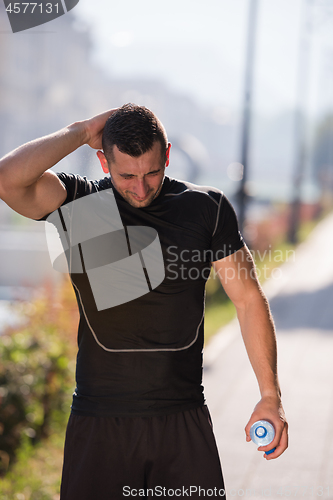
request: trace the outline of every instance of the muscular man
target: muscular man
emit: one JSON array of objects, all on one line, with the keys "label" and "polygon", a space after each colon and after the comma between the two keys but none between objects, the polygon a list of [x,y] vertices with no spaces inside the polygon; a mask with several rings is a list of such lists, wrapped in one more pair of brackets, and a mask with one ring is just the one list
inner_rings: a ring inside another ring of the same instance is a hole
[{"label": "muscular man", "polygon": [[[87,271],[70,273],[80,312],[76,382],[71,413],[67,429],[61,493],[61,500],[116,500],[135,494],[148,497],[172,490],[175,496],[186,497],[199,498],[199,488],[213,490],[215,496],[224,497],[224,487],[221,468],[201,383],[205,284],[212,264],[236,309],[246,348],[262,394],[245,428],[248,442],[250,426],[257,420],[264,419],[272,422],[276,430],[275,440],[262,451],[277,447],[273,454],[265,455],[267,460],[275,459],[287,449],[287,426],[281,402],[277,371],[275,331],[267,302],[253,271],[254,264],[238,230],[236,216],[226,197],[217,189],[193,185],[164,176],[169,162],[170,146],[163,126],[153,113],[144,107],[126,105],[88,120],[75,123],[53,134],[26,144],[4,157],[0,164],[0,197],[18,213],[36,220],[43,220],[69,203],[108,190],[113,191],[122,224],[126,231],[136,226],[153,228],[158,235],[163,257],[165,276],[160,284],[138,297],[112,307],[97,307]],[[98,150],[97,154],[106,177],[97,181],[90,181],[77,175],[53,172],[49,169],[84,143]],[[82,222],[93,226],[93,216]],[[111,217],[104,206],[103,218]],[[63,221],[64,232],[70,231]],[[102,243],[96,243],[96,254]]]}]

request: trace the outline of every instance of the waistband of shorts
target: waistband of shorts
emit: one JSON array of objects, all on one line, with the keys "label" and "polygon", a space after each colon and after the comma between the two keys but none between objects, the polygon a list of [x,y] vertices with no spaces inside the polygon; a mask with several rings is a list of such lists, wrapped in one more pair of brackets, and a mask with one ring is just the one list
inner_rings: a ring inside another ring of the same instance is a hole
[{"label": "waistband of shorts", "polygon": [[200,408],[206,406],[204,400],[186,404],[171,406],[163,408],[155,408],[139,409],[134,407],[131,409],[122,410],[118,408],[114,409],[111,408],[107,409],[95,408],[94,410],[90,409],[78,409],[71,406],[71,414],[79,416],[106,417],[149,417],[153,416],[166,415],[183,412],[189,410]]}]

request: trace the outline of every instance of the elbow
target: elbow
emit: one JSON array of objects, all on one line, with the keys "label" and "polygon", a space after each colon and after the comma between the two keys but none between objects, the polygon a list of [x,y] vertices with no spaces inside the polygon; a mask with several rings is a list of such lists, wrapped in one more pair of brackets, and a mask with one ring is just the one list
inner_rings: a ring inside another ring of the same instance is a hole
[{"label": "elbow", "polygon": [[6,164],[5,164],[4,160],[0,160],[0,198],[4,200],[5,200],[6,196],[6,195],[10,190],[10,186],[8,182],[8,175],[6,175],[8,168],[6,168]]},{"label": "elbow", "polygon": [[12,187],[11,189],[10,183],[7,182],[5,176],[1,174],[1,169],[0,172],[0,199],[1,199],[7,203],[8,198],[9,199],[11,192]]},{"label": "elbow", "polygon": [[238,315],[243,313],[251,309],[257,308],[269,310],[269,306],[268,301],[264,293],[261,288],[256,288],[249,290],[244,294],[233,301]]}]

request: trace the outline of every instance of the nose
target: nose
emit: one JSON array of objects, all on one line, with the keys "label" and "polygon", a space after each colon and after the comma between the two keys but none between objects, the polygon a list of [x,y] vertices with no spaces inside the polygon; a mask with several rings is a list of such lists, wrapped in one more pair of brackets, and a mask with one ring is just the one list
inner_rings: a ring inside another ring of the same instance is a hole
[{"label": "nose", "polygon": [[141,198],[145,198],[147,195],[149,191],[149,187],[145,179],[144,178],[142,179],[137,179],[136,185],[134,187],[134,195],[135,193],[137,197]]}]

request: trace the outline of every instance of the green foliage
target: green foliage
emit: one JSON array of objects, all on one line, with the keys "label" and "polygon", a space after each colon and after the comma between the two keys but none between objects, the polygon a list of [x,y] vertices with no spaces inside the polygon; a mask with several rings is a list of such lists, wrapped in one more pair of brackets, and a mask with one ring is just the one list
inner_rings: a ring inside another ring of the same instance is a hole
[{"label": "green foliage", "polygon": [[60,429],[55,429],[49,438],[40,442],[36,445],[32,445],[31,441],[27,436],[23,436],[20,448],[18,448],[16,462],[6,475],[0,482],[0,496],[1,500],[52,500],[59,499],[59,495],[63,453],[64,428]]},{"label": "green foliage", "polygon": [[68,291],[68,283],[56,297],[50,290],[44,290],[43,295],[32,303],[22,306],[26,320],[24,325],[12,331],[8,330],[0,338],[0,357],[1,361],[0,372],[0,474],[4,474],[13,463],[20,446],[35,445],[50,434],[50,421],[60,422],[68,412],[68,397],[74,384],[74,367],[75,339],[77,316],[73,313],[74,303],[73,298]]}]

